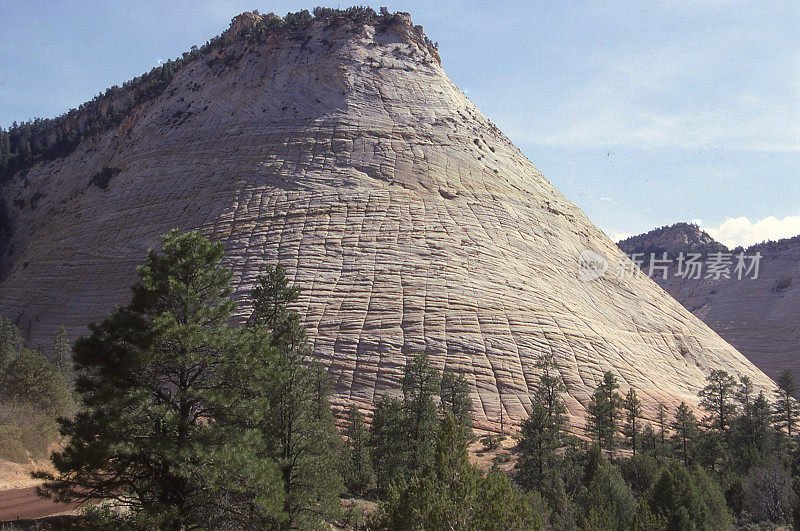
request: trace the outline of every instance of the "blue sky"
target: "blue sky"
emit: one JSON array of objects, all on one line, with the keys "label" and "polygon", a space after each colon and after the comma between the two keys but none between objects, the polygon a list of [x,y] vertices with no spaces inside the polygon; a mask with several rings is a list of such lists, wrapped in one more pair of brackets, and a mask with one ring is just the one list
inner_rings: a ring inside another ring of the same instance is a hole
[{"label": "blue sky", "polygon": [[[679,221],[697,221],[719,239],[731,245],[800,234],[800,1],[681,0],[640,2],[484,2],[386,2],[372,5],[410,12],[432,40],[438,41],[444,67],[452,79],[525,153],[553,184],[580,206],[597,225],[613,237]],[[54,116],[74,107],[113,84],[119,84],[223,31],[236,13],[254,9],[281,14],[316,5],[296,2],[244,1],[147,2],[21,1],[0,0],[0,126],[37,116]]]}]

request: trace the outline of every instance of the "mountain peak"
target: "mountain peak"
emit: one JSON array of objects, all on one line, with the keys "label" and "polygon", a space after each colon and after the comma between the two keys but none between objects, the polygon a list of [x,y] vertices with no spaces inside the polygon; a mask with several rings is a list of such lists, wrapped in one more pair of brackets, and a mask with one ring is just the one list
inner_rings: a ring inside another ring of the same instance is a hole
[{"label": "mountain peak", "polygon": [[696,224],[680,222],[672,225],[664,226],[654,229],[646,233],[630,237],[618,242],[618,246],[627,254],[638,253],[651,254],[649,253],[676,255],[681,252],[689,252],[706,254],[719,251],[724,252],[728,250],[724,245],[716,241]]}]

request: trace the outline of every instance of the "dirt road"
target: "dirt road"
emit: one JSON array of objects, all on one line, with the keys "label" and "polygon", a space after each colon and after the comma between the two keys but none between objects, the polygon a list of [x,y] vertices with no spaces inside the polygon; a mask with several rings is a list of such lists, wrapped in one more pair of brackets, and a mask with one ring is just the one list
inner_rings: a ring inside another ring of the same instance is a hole
[{"label": "dirt road", "polygon": [[18,489],[0,491],[0,523],[5,522],[11,522],[17,520],[26,520],[38,518],[66,512],[75,509],[76,505],[57,504],[49,500],[38,497],[35,493],[35,488],[24,488]]}]

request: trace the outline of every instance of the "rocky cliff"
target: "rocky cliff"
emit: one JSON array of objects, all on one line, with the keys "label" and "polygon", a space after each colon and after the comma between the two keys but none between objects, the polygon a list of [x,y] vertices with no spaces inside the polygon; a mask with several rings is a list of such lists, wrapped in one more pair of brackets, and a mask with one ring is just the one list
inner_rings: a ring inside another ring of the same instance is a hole
[{"label": "rocky cliff", "polygon": [[770,389],[770,380],[720,337],[648,279],[613,275],[613,268],[589,281],[579,274],[582,250],[613,264],[628,265],[619,249],[552,185],[446,76],[432,43],[404,14],[380,23],[355,17],[318,18],[272,32],[262,15],[248,15],[233,22],[247,35],[185,60],[162,93],[135,106],[121,122],[86,139],[65,157],[42,161],[6,181],[0,193],[12,217],[5,276],[0,282],[0,313],[15,319],[32,344],[48,345],[61,323],[75,337],[128,297],[137,264],[168,228],[198,229],[225,242],[241,316],[249,314],[247,292],[269,263],[281,262],[302,291],[297,307],[308,329],[315,355],[327,366],[334,383],[333,405],[338,410],[353,402],[366,409],[383,393],[397,393],[406,356],[425,349],[438,367],[464,372],[470,383],[478,428],[497,429],[502,407],[506,422],[524,419],[537,383],[536,359],[553,353],[568,387],[568,408],[579,427],[591,392],[605,370],[614,370],[624,388],[635,386],[650,409],[656,400],[693,402],[709,371],[715,367],[751,377],[759,388]]},{"label": "rocky cliff", "polygon": [[[659,256],[666,251],[672,260],[665,279],[662,270],[656,270],[652,276],[659,285],[729,342],[757,366],[773,378],[786,366],[800,378],[800,248],[800,236],[776,242],[763,243],[746,249],[729,250],[695,226],[683,223],[657,229],[619,242],[620,248],[628,254],[640,253],[647,257],[654,252]],[[707,278],[707,272],[697,278],[680,274],[676,259],[680,252],[691,253],[702,253],[706,258],[718,252],[731,255],[730,278]],[[760,255],[757,279],[754,270],[740,279],[735,270],[740,252],[748,259],[746,266],[750,267],[750,258]],[[649,272],[648,258],[643,263],[644,272]]]}]

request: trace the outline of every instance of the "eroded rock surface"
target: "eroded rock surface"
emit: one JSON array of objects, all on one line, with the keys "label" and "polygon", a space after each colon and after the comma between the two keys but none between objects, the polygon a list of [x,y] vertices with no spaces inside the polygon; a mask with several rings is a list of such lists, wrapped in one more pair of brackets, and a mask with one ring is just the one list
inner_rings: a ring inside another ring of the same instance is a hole
[{"label": "eroded rock surface", "polygon": [[[614,370],[624,389],[634,385],[650,409],[656,401],[692,401],[713,367],[752,377],[757,387],[769,389],[772,382],[730,345],[648,279],[606,276],[587,282],[578,281],[579,252],[589,248],[614,264],[622,257],[618,248],[542,175],[448,78],[434,53],[407,19],[383,31],[371,26],[314,25],[298,38],[267,38],[262,43],[240,42],[184,66],[161,96],[138,107],[119,127],[98,135],[64,159],[39,165],[1,190],[6,203],[27,205],[13,208],[12,266],[0,285],[0,312],[16,320],[32,344],[49,345],[59,325],[66,325],[72,337],[86,333],[86,324],[129,300],[129,287],[147,249],[169,228],[198,229],[225,242],[241,315],[249,314],[247,291],[269,263],[282,262],[303,292],[296,309],[303,315],[317,357],[327,365],[334,383],[333,405],[340,410],[352,401],[368,411],[380,394],[396,394],[407,355],[426,349],[437,366],[465,373],[472,387],[476,426],[497,430],[501,406],[507,423],[524,419],[537,383],[536,358],[553,352],[569,389],[568,408],[580,427],[589,395],[605,370]],[[103,188],[90,182],[104,167],[118,169]]]}]

